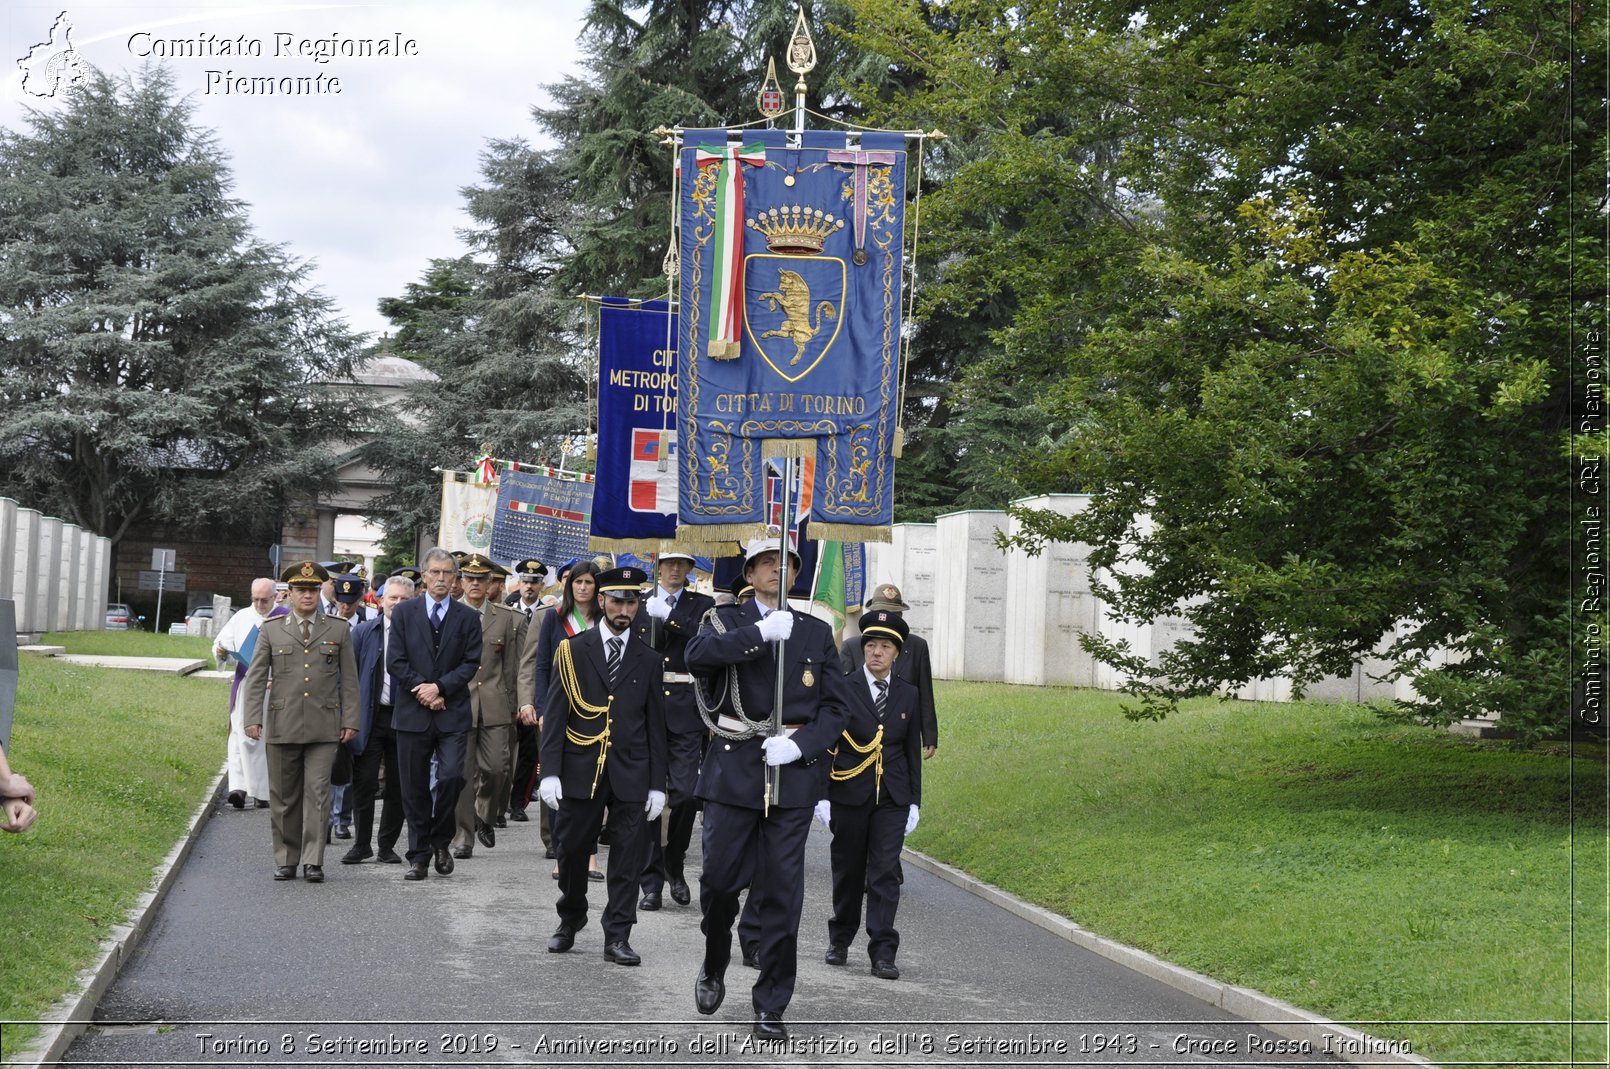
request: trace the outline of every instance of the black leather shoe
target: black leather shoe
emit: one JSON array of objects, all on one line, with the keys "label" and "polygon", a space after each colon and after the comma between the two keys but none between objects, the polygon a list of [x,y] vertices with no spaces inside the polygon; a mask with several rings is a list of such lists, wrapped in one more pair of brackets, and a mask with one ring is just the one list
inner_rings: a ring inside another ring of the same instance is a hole
[{"label": "black leather shoe", "polygon": [[662,907],[662,901],[660,892],[650,891],[643,895],[639,904],[639,909],[647,911],[659,911]]},{"label": "black leather shoe", "polygon": [[836,945],[830,945],[825,954],[824,959],[827,964],[835,966],[845,966],[847,963],[847,947]]},{"label": "black leather shoe", "polygon": [[434,860],[434,866],[437,873],[441,875],[451,874],[454,870],[454,861],[449,849],[440,848],[435,851]]},{"label": "black leather shoe", "polygon": [[588,880],[596,882],[601,882],[605,880],[605,872],[599,869],[589,869],[588,874]]},{"label": "black leather shoe", "polygon": [[361,844],[352,846],[340,859],[342,864],[358,864],[374,855],[372,848]]},{"label": "black leather shoe", "polygon": [[760,1011],[756,1015],[753,1031],[754,1038],[766,1040],[787,1040],[788,1032],[782,1018],[781,1014],[767,1011]]},{"label": "black leather shoe", "polygon": [[267,799],[259,798],[255,800],[255,808],[268,808],[270,804]]},{"label": "black leather shoe", "polygon": [[870,971],[873,976],[883,979],[892,980],[898,979],[900,974],[898,968],[892,960],[880,960],[872,962]]},{"label": "black leather shoe", "polygon": [[428,878],[428,866],[423,860],[410,865],[408,869],[404,874],[404,879],[410,881],[422,881]]},{"label": "black leather shoe", "polygon": [[346,823],[339,823],[334,834],[337,839],[348,839],[352,838],[352,832],[351,825]]},{"label": "black leather shoe", "polygon": [[229,792],[227,799],[229,805],[238,810],[242,810],[245,805],[246,796],[244,791],[239,790]]},{"label": "black leather shoe", "polygon": [[554,860],[557,856],[552,846],[545,847],[544,854],[544,859]]},{"label": "black leather shoe", "polygon": [[306,882],[313,883],[322,883],[324,880],[324,873],[321,865],[303,865],[303,874]]},{"label": "black leather shoe", "polygon": [[759,970],[760,966],[758,959],[758,949],[745,947],[741,948],[742,958],[742,962],[745,967]]},{"label": "black leather shoe", "polygon": [[506,828],[508,823],[506,815],[500,815],[493,821],[493,826],[498,829],[502,829]]},{"label": "black leather shoe", "polygon": [[606,960],[618,965],[629,966],[638,966],[642,960],[625,939],[609,943],[605,948],[604,955]]},{"label": "black leather shoe", "polygon": [[475,835],[478,841],[485,847],[490,849],[495,846],[495,833],[493,827],[477,818],[475,822]]},{"label": "black leather shoe", "polygon": [[529,822],[530,818],[524,808],[517,808],[510,811],[508,819],[515,822]]},{"label": "black leather shoe", "polygon": [[548,940],[547,949],[548,953],[566,953],[573,947],[575,930],[565,925],[561,925]]},{"label": "black leather shoe", "polygon": [[277,881],[284,881],[294,879],[296,874],[296,870],[294,865],[288,866],[279,866],[275,868],[274,879]]},{"label": "black leather shoe", "polygon": [[451,848],[451,854],[453,858],[461,860],[473,857],[473,848],[468,846],[456,846]]},{"label": "black leather shoe", "polygon": [[711,975],[705,969],[701,969],[694,986],[695,1005],[698,1012],[703,1015],[712,1015],[718,1010],[723,1001],[725,992],[723,976],[719,974]]},{"label": "black leather shoe", "polygon": [[402,858],[393,850],[389,848],[381,848],[376,856],[378,861],[382,863],[393,864],[398,864],[402,862]]},{"label": "black leather shoe", "polygon": [[691,900],[690,887],[682,876],[674,876],[669,878],[667,882],[670,895],[673,901],[680,905],[688,905]]}]

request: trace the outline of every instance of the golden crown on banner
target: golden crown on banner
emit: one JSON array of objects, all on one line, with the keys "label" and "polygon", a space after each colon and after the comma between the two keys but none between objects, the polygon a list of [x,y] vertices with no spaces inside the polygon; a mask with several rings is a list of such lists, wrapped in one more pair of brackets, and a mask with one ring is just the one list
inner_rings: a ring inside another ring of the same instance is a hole
[{"label": "golden crown on banner", "polygon": [[747,226],[763,235],[769,248],[774,252],[797,255],[819,254],[830,235],[843,227],[844,221],[820,210],[796,205],[764,210],[747,220]]}]

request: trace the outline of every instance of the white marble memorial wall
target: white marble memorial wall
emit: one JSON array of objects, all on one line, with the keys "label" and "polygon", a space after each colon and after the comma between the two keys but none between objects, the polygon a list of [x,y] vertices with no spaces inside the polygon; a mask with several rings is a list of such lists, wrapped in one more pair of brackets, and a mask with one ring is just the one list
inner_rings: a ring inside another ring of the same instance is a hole
[{"label": "white marble memorial wall", "polygon": [[61,536],[61,571],[56,599],[60,605],[57,615],[56,630],[78,630],[80,614],[79,594],[81,535],[85,534],[77,525],[64,524]]},{"label": "white marble memorial wall", "polygon": [[40,631],[52,631],[57,629],[61,564],[61,544],[63,521],[56,517],[45,516],[40,519],[39,551],[37,561],[39,572],[39,581],[34,594],[34,618]]},{"label": "white marble memorial wall", "polygon": [[925,638],[933,633],[936,618],[935,607],[936,571],[938,564],[938,536],[935,524],[909,524],[897,529],[902,551],[902,564],[898,578],[889,578],[900,590],[902,599],[911,607],[905,616],[908,627]]},{"label": "white marble memorial wall", "polygon": [[1003,681],[1006,604],[1005,556],[994,544],[995,532],[1005,524],[1005,514],[995,511],[968,511],[940,516],[936,524],[936,562],[933,599],[934,613],[932,652],[936,677],[988,681]]},{"label": "white marble memorial wall", "polygon": [[[1037,556],[1015,549],[1006,555],[1008,601],[1005,617],[1005,681],[1030,685],[1095,686],[1094,659],[1079,646],[1079,635],[1099,629],[1099,605],[1090,588],[1087,545],[1048,542]],[[1048,495],[1014,501],[1012,505],[1070,516],[1088,506],[1089,495]],[[1015,535],[1023,529],[1020,521],[1007,517],[1007,533]]]},{"label": "white marble memorial wall", "polygon": [[8,498],[0,498],[0,599],[12,600],[15,581],[18,502]]},{"label": "white marble memorial wall", "polygon": [[39,549],[42,515],[36,510],[19,508],[17,512],[12,595],[15,604],[18,633],[29,634],[40,631],[37,612],[39,601],[37,594],[40,580]]}]

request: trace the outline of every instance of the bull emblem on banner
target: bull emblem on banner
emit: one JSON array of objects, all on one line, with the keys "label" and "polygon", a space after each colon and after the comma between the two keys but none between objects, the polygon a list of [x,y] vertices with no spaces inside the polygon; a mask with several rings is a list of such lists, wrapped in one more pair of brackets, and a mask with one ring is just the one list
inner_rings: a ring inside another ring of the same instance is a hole
[{"label": "bull emblem on banner", "polygon": [[749,339],[773,370],[790,383],[798,383],[820,363],[841,329],[846,276],[843,260],[818,256],[780,256],[763,254],[746,257],[745,288],[750,297],[745,306],[745,324]]}]

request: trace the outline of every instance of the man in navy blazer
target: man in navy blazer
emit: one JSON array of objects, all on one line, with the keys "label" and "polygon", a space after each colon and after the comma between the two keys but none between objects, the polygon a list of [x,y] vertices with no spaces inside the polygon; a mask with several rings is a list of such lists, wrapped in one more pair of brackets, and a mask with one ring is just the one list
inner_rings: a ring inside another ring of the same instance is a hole
[{"label": "man in navy blazer", "polygon": [[[359,676],[360,725],[357,736],[347,744],[355,756],[352,784],[356,833],[354,844],[340,861],[345,864],[357,864],[377,855],[381,862],[401,863],[394,849],[404,825],[395,734],[391,728],[395,700],[385,662],[386,642],[396,606],[413,595],[414,581],[401,575],[386,579],[381,600],[382,612],[354,627],[352,638]],[[384,805],[376,839],[374,816],[382,766],[385,771]]]},{"label": "man in navy blazer", "polygon": [[[403,808],[410,829],[405,880],[425,880],[432,856],[438,874],[449,875],[455,867],[449,848],[456,827],[455,807],[464,783],[465,748],[472,717],[469,686],[480,666],[482,640],[479,614],[450,596],[458,565],[449,551],[434,546],[421,561],[425,596],[404,601],[393,610],[391,639],[387,660],[393,694],[392,730],[396,733]],[[429,782],[432,755],[437,761],[437,784],[433,795]]]}]

